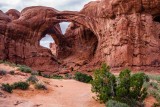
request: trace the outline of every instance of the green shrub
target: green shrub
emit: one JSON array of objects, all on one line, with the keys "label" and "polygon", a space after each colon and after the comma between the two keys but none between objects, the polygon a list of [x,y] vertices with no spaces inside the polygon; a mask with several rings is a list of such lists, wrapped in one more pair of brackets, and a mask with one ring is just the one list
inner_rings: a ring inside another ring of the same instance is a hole
[{"label": "green shrub", "polygon": [[36,89],[45,90],[47,90],[47,88],[44,84],[40,83],[36,83],[35,86]]},{"label": "green shrub", "polygon": [[11,70],[9,73],[9,74],[14,75],[15,73],[15,71]]},{"label": "green shrub", "polygon": [[0,70],[0,75],[2,76],[7,74],[8,73],[4,70]]},{"label": "green shrub", "polygon": [[81,82],[88,83],[92,80],[94,80],[91,78],[93,77],[86,74],[84,74],[80,72],[76,72],[75,74],[75,78],[76,80]]},{"label": "green shrub", "polygon": [[127,69],[125,70],[121,72],[120,72],[119,76],[118,80],[119,78],[118,84],[116,89],[116,93],[117,97],[124,97],[129,95],[130,87],[130,75],[131,71]]},{"label": "green shrub", "polygon": [[12,93],[13,88],[12,87],[12,86],[7,83],[8,84],[2,84],[2,90],[6,91],[10,93]]},{"label": "green shrub", "polygon": [[135,73],[137,74],[133,74],[130,79],[130,91],[129,95],[131,95],[128,97],[135,99],[137,101],[143,101],[147,96],[147,89],[143,87],[144,82],[145,84],[146,79],[146,75],[143,73]]},{"label": "green shrub", "polygon": [[106,107],[130,107],[130,106],[124,103],[118,102],[120,101],[109,100],[108,102],[107,100]]},{"label": "green shrub", "polygon": [[31,75],[27,80],[27,82],[36,83],[38,82],[38,80],[35,75]]},{"label": "green shrub", "polygon": [[12,85],[13,89],[18,89],[27,90],[29,88],[29,84],[27,82],[23,82],[19,81],[21,82],[16,82]]},{"label": "green shrub", "polygon": [[51,78],[51,76],[47,74],[40,74],[45,78]]},{"label": "green shrub", "polygon": [[51,78],[54,79],[63,79],[63,76],[57,75],[52,75]]},{"label": "green shrub", "polygon": [[125,103],[132,107],[136,106],[141,105],[143,104],[143,100],[146,98],[147,94],[147,89],[143,87],[143,84],[148,81],[148,77],[143,73],[138,73],[131,75],[131,71],[127,69],[120,72],[119,77],[117,78],[111,73],[109,72],[110,70],[109,66],[106,66],[106,64],[103,64],[101,68],[96,70],[94,74],[94,78],[92,82],[92,92],[95,92],[97,96],[97,99],[104,103],[111,99],[113,99],[120,102]]},{"label": "green shrub", "polygon": [[33,70],[29,67],[24,65],[18,65],[19,69],[17,70],[21,70],[19,71],[26,73],[31,73],[32,71]]},{"label": "green shrub", "polygon": [[100,101],[105,103],[108,100],[112,98],[112,96],[115,96],[116,92],[115,94],[116,84],[116,77],[108,71],[110,70],[109,66],[106,66],[104,63],[101,68],[96,70],[94,73],[94,77],[92,83],[91,81],[92,87],[92,92],[95,92],[97,96],[97,99],[100,100]]}]

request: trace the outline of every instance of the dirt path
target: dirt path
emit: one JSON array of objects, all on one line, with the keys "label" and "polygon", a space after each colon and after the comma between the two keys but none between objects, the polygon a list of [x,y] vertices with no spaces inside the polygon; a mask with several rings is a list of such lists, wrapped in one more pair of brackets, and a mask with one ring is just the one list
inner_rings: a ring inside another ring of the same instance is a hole
[{"label": "dirt path", "polygon": [[[105,107],[105,105],[100,103],[96,101],[92,98],[94,95],[91,91],[91,86],[92,85],[83,83],[73,80],[61,80],[49,79],[41,77],[36,77],[47,86],[48,90],[36,90],[32,84],[29,89],[30,90],[25,91],[19,90],[14,90],[12,94],[10,94],[1,90],[0,91],[0,107]],[[6,70],[8,72],[12,70],[15,70],[16,75],[12,75],[8,74],[4,76],[0,76],[0,84],[5,83],[11,83],[19,81],[24,81],[31,75],[29,74],[23,73],[16,70],[18,68],[15,68],[1,64],[0,65],[0,69]],[[149,97],[145,100],[146,106],[146,107],[150,107],[154,104],[155,100],[153,97]],[[119,74],[117,73],[113,73],[117,75]]]},{"label": "dirt path", "polygon": [[[6,92],[0,90],[0,107],[104,107],[104,105],[96,101],[92,98],[94,95],[91,91],[91,86],[92,85],[83,83],[73,80],[61,80],[47,79],[42,77],[38,77],[39,79],[40,80],[46,84],[48,88],[49,89],[45,91],[43,90],[37,90],[32,86],[30,86],[29,90],[25,91],[19,90],[14,90],[12,94],[10,94]],[[12,83],[16,81],[25,80],[30,75],[13,75],[7,74],[7,75],[0,78],[0,84],[3,83]],[[7,67],[1,64],[0,67],[0,69],[11,70],[13,69],[11,67]]]}]

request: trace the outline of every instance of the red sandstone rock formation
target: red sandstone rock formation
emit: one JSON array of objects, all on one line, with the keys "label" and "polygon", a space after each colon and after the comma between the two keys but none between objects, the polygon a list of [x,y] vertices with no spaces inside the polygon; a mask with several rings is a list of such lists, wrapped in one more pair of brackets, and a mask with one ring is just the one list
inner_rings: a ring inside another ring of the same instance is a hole
[{"label": "red sandstone rock formation", "polygon": [[50,43],[50,49],[53,55],[56,56],[58,55],[56,55],[57,45],[54,43]]},{"label": "red sandstone rock formation", "polygon": [[[160,0],[126,0],[102,0],[88,3],[84,7],[80,12],[66,11],[61,12],[49,7],[42,7],[38,6],[26,8],[20,13],[15,10],[11,10],[6,13],[0,12],[0,59],[9,60],[17,63],[26,64],[32,67],[36,70],[40,70],[43,71],[64,73],[69,72],[69,70],[89,71],[97,67],[99,67],[102,62],[105,62],[110,65],[112,70],[115,71],[120,70],[127,67],[133,70],[156,71],[160,70]],[[54,39],[57,46],[56,51],[56,56],[52,55],[51,51],[40,46],[39,42],[46,34],[50,34]],[[69,26],[65,34],[66,35],[62,35],[60,27],[58,23],[62,22],[67,21],[72,22]]]}]

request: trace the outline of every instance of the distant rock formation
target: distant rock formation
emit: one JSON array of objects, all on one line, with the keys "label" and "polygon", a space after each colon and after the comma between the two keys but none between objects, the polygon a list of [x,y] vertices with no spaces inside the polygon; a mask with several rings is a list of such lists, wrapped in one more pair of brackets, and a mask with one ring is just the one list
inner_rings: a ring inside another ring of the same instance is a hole
[{"label": "distant rock formation", "polygon": [[50,43],[50,47],[49,47],[51,51],[54,56],[58,56],[56,54],[57,47],[55,43]]},{"label": "distant rock formation", "polygon": [[[80,71],[90,71],[100,66],[102,62],[106,62],[110,66],[112,71],[116,71],[121,70],[125,68],[129,68],[133,70],[154,71],[160,71],[160,0],[103,0],[99,1],[93,1],[85,5],[83,9],[79,12],[71,11],[59,11],[52,8],[39,6],[28,7],[23,9],[21,13],[16,10],[12,9],[5,13],[0,10],[0,59],[7,60],[17,63],[24,64],[28,65],[34,69],[51,73],[67,73],[73,70]],[[47,34],[50,34],[55,41],[56,47],[56,55],[53,55],[49,49],[44,48],[39,45],[39,41]],[[64,22],[71,22],[65,34],[63,35],[60,28],[59,23]]]}]

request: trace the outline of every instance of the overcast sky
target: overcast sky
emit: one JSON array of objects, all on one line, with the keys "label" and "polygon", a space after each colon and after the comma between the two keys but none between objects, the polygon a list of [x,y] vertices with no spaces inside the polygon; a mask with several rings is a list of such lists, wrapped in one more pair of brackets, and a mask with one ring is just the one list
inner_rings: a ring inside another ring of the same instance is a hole
[{"label": "overcast sky", "polygon": [[[0,0],[0,10],[1,10],[5,12],[10,9],[16,9],[20,11],[26,7],[31,6],[43,6],[52,7],[58,10],[67,10],[78,11],[82,9],[84,5],[91,1],[96,1],[94,0]],[[49,47],[49,43],[52,42],[54,42],[52,38],[48,36],[45,39],[44,37],[40,43],[41,45],[45,47]],[[60,24],[61,26],[61,28],[63,32],[64,33],[68,25],[68,23],[64,23],[66,22]]]}]

